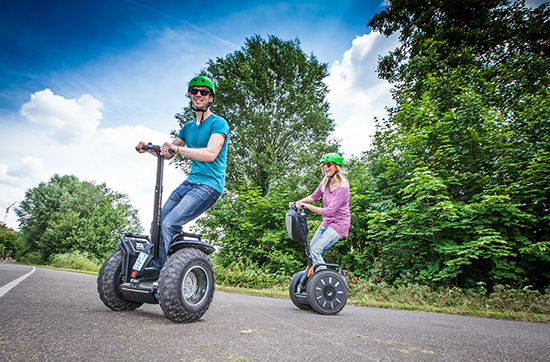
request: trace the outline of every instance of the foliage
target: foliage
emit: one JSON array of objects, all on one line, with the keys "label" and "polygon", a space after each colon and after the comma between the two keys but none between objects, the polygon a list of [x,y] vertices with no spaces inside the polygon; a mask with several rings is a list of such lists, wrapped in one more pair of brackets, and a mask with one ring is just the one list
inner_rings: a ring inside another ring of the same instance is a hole
[{"label": "foliage", "polygon": [[394,84],[397,106],[390,111],[390,120],[379,123],[373,149],[361,156],[356,174],[364,173],[364,180],[357,182],[351,240],[367,241],[360,253],[365,265],[355,267],[357,272],[391,283],[452,284],[471,288],[483,281],[490,288],[499,283],[529,284],[544,289],[550,279],[549,177],[548,168],[550,145],[550,92],[550,65],[547,61],[550,48],[550,27],[548,6],[544,5],[537,9],[526,8],[522,2],[492,1],[487,2],[469,1],[459,3],[446,1],[415,2],[396,0],[389,2],[385,10],[370,20],[369,25],[387,35],[399,30],[401,34],[401,46],[380,61],[378,74]]},{"label": "foliage", "polygon": [[101,261],[86,252],[81,252],[75,249],[73,252],[67,253],[52,255],[50,264],[48,265],[58,268],[89,271],[98,272],[101,266]]},{"label": "foliage", "polygon": [[197,221],[203,233],[204,237],[218,247],[217,258],[221,266],[228,267],[235,263],[253,264],[263,269],[268,273],[280,273],[284,275],[290,275],[305,265],[305,258],[304,247],[289,239],[286,231],[284,218],[288,207],[288,200],[292,200],[293,193],[284,190],[263,196],[259,187],[243,180],[238,192],[234,193],[225,192],[221,199],[213,206],[205,216]]},{"label": "foliage", "polygon": [[542,322],[550,323],[550,293],[534,290],[529,286],[519,289],[504,285],[495,285],[491,292],[486,289],[486,285],[480,281],[474,288],[464,289],[456,287],[446,288],[432,288],[428,286],[414,283],[391,286],[384,282],[376,283],[369,281],[360,281],[351,285],[348,302],[359,305],[388,308],[425,311],[505,319]]},{"label": "foliage", "polygon": [[47,260],[46,262],[41,256],[39,252],[35,251],[36,252],[24,252],[20,254],[22,255],[17,257],[17,262],[30,265],[43,265],[47,264]]},{"label": "foliage", "polygon": [[279,286],[284,286],[290,282],[289,277],[284,273],[271,273],[260,268],[257,264],[253,264],[242,260],[233,262],[229,265],[225,267],[221,266],[224,260],[221,260],[222,263],[216,262],[221,259],[216,254],[213,259],[216,276],[216,283],[225,286],[250,288],[251,289],[262,289],[273,288]]},{"label": "foliage", "polygon": [[74,176],[60,176],[55,174],[48,183],[42,183],[26,192],[25,198],[16,212],[19,218],[24,245],[23,253],[38,253],[43,261],[47,261],[51,255],[67,253],[75,251],[85,252],[98,259],[103,259],[117,246],[119,236],[125,232],[140,232],[141,228],[136,210],[129,204],[127,196],[110,190],[105,184],[96,185],[90,182],[81,182]]},{"label": "foliage", "polygon": [[19,237],[19,233],[13,232],[4,224],[0,224],[0,249],[2,249],[5,254],[11,253],[10,255],[13,259],[17,256],[13,254],[18,250],[21,249],[22,240]]}]

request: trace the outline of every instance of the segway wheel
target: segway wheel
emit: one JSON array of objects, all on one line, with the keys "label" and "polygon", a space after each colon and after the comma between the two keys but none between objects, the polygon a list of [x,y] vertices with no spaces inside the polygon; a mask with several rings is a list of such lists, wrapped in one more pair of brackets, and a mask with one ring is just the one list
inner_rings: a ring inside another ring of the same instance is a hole
[{"label": "segway wheel", "polygon": [[98,274],[97,283],[97,289],[101,300],[107,307],[114,311],[131,311],[136,309],[144,303],[140,303],[124,300],[120,291],[120,286],[122,283],[121,275],[122,271],[123,255],[122,251],[119,249],[109,255],[109,256],[104,262]]},{"label": "segway wheel", "polygon": [[340,312],[344,307],[346,303],[348,294],[346,282],[343,280],[342,276],[332,269],[323,269],[313,274],[310,278],[307,284],[307,295],[308,301],[314,311],[321,314],[330,315],[334,315]]},{"label": "segway wheel", "polygon": [[[300,271],[293,276],[291,280],[289,288],[289,292],[290,298],[294,305],[300,309],[305,310],[311,310],[311,306],[307,302],[306,290],[298,291],[298,285],[305,271]],[[303,293],[303,298],[298,297],[296,294],[300,294]]]},{"label": "segway wheel", "polygon": [[208,309],[213,299],[215,287],[215,278],[213,266],[210,260],[205,253],[197,249],[185,248],[178,251],[171,256],[166,263],[161,271],[159,279],[158,299],[165,316],[173,322],[182,323],[187,323],[192,322],[200,318]]}]

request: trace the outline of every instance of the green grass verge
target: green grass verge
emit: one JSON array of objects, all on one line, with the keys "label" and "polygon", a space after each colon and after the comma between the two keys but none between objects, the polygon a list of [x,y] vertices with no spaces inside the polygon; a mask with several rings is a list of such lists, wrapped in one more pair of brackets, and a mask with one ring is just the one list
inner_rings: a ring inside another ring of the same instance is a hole
[{"label": "green grass verge", "polygon": [[[433,289],[423,285],[411,284],[396,287],[385,284],[358,280],[350,285],[347,305],[441,313],[522,321],[550,323],[550,288],[543,293],[529,288],[517,289],[499,285],[489,293],[482,284],[476,289],[463,290],[459,288],[445,289],[446,288]],[[242,265],[234,266],[225,269],[215,264],[216,280],[216,289],[221,291],[279,298],[288,298],[288,288],[290,277],[266,273],[256,268],[246,267]],[[50,264],[37,266],[96,275],[101,265],[98,261],[88,260],[86,255],[71,253],[54,257]]]}]

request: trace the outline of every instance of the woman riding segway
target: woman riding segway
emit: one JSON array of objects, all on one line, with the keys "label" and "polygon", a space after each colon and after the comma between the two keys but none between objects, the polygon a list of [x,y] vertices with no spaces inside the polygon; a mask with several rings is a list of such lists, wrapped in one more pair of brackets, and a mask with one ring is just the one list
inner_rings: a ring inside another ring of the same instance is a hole
[{"label": "woman riding segway", "polygon": [[[321,224],[315,234],[310,243],[311,250],[310,252],[314,265],[320,264],[324,264],[322,254],[337,241],[341,238],[348,235],[351,220],[349,208],[350,191],[349,184],[342,171],[343,163],[343,159],[339,154],[333,153],[329,153],[322,156],[321,160],[324,176],[321,182],[314,193],[296,202],[296,206],[299,210],[303,208],[322,215],[323,219]],[[323,207],[314,206],[311,203],[323,197]]]},{"label": "woman riding segway", "polygon": [[[349,183],[343,174],[343,159],[339,154],[329,153],[322,156],[321,160],[324,176],[316,190],[310,195],[298,201],[289,203],[289,208],[299,210],[307,209],[323,216],[322,222],[311,241],[306,247],[308,255],[308,268],[296,274],[291,281],[290,292],[291,299],[295,305],[302,309],[312,308],[316,311],[323,314],[336,314],[344,307],[347,296],[347,280],[345,272],[341,270],[339,265],[325,263],[321,255],[342,237],[347,236],[349,230],[351,218],[349,208],[349,202],[350,196]],[[323,208],[310,204],[322,197],[323,201]],[[315,283],[320,283],[321,287],[314,287]],[[344,294],[338,299],[338,293]],[[326,270],[328,266],[334,268]]]}]

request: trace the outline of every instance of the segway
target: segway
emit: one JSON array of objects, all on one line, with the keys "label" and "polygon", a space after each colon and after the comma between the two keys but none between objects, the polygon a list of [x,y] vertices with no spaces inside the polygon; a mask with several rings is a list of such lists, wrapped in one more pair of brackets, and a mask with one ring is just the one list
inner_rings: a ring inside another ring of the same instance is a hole
[{"label": "segway", "polygon": [[107,307],[114,311],[133,311],[145,303],[159,304],[165,316],[173,322],[181,323],[193,322],[202,316],[210,306],[215,290],[215,277],[213,265],[207,255],[215,251],[214,247],[202,241],[200,235],[181,231],[172,238],[167,254],[168,259],[160,271],[152,266],[152,259],[158,259],[159,251],[160,231],[164,158],[160,153],[160,146],[149,144],[142,147],[143,150],[153,150],[157,157],[157,168],[154,203],[154,211],[151,236],[128,233],[123,234],[116,250],[105,260],[99,272],[97,281],[99,297]]},{"label": "segway", "polygon": [[312,259],[310,253],[310,245],[308,235],[307,217],[303,208],[298,212],[295,202],[285,216],[286,226],[289,237],[293,240],[305,244],[307,259],[307,266],[305,270],[300,271],[293,276],[290,283],[289,290],[290,298],[294,305],[300,309],[307,310],[313,309],[315,312],[326,315],[334,315],[339,313],[344,307],[347,301],[348,292],[349,286],[347,278],[347,272],[336,264],[321,264],[313,265]]}]

